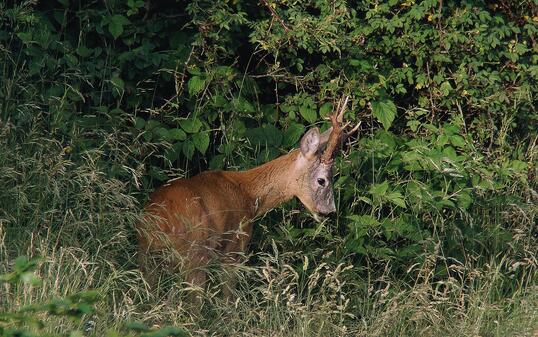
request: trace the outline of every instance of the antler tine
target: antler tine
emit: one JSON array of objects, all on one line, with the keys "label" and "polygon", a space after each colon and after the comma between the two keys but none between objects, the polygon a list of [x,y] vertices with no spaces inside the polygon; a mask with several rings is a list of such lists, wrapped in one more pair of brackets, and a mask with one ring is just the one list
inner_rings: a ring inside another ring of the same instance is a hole
[{"label": "antler tine", "polygon": [[343,120],[343,116],[346,109],[349,98],[349,96],[346,96],[343,102],[343,104],[339,104],[341,103],[341,100],[338,102],[337,111],[340,110],[337,115],[337,121],[341,124]]},{"label": "antler tine", "polygon": [[[351,131],[346,132],[346,137],[347,137],[356,132],[359,128],[361,124],[360,120],[357,125],[350,130]],[[349,124],[348,122],[347,124]]]},{"label": "antler tine", "polygon": [[338,150],[343,139],[346,135],[344,129],[347,125],[342,127],[343,117],[349,98],[349,96],[347,96],[342,100],[337,101],[337,107],[334,113],[329,116],[331,121],[332,127],[332,131],[329,138],[325,151],[322,155],[320,160],[326,164],[332,164]]}]

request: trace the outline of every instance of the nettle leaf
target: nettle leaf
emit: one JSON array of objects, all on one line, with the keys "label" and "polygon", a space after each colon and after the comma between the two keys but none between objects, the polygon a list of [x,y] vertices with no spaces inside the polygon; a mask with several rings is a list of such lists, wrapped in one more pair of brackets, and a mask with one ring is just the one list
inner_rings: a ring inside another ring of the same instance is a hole
[{"label": "nettle leaf", "polygon": [[456,196],[458,206],[465,210],[468,209],[473,202],[473,198],[472,197],[468,192],[465,191],[460,193]]},{"label": "nettle leaf", "polygon": [[145,129],[149,131],[159,126],[163,126],[162,125],[159,121],[149,119],[145,124]]},{"label": "nettle leaf", "polygon": [[255,107],[249,101],[242,97],[237,98],[232,100],[232,105],[237,111],[247,113],[252,113],[256,111]]},{"label": "nettle leaf", "polygon": [[370,188],[369,193],[376,197],[383,197],[387,191],[389,186],[388,181],[384,181],[383,183],[377,184],[373,184]]},{"label": "nettle leaf", "polygon": [[220,95],[216,95],[214,96],[213,97],[213,102],[212,102],[214,107],[219,108],[225,107],[229,104],[227,99],[224,97]]},{"label": "nettle leaf", "polygon": [[182,141],[186,139],[187,137],[186,133],[181,129],[177,128],[173,129],[168,130],[169,134],[169,138],[173,140],[177,140]]},{"label": "nettle leaf", "polygon": [[301,124],[292,122],[289,126],[284,132],[283,137],[283,145],[286,147],[290,147],[295,145],[299,140],[305,131],[305,127]]},{"label": "nettle leaf", "polygon": [[347,219],[351,220],[349,227],[354,233],[355,239],[359,239],[367,235],[369,229],[374,228],[380,225],[379,221],[370,215],[351,215],[346,217]]},{"label": "nettle leaf", "polygon": [[159,139],[164,140],[168,140],[170,137],[169,132],[166,128],[162,127],[158,127],[154,129],[152,131]]},{"label": "nettle leaf", "polygon": [[317,118],[317,113],[316,109],[309,105],[305,104],[299,107],[299,111],[301,115],[304,119],[310,123],[312,123],[316,122]]},{"label": "nettle leaf", "polygon": [[125,17],[121,15],[114,15],[108,19],[108,30],[116,40],[124,31],[124,25],[128,24],[130,21]]},{"label": "nettle leaf", "polygon": [[206,80],[206,79],[200,76],[194,76],[188,81],[187,85],[189,94],[191,97],[199,93],[205,88]]},{"label": "nettle leaf", "polygon": [[333,108],[333,104],[330,102],[326,102],[320,107],[319,112],[321,117],[326,117],[332,112]]},{"label": "nettle leaf", "polygon": [[386,199],[396,205],[403,208],[406,208],[406,204],[404,199],[401,193],[396,191],[389,193],[386,195]]},{"label": "nettle leaf", "polygon": [[394,103],[390,100],[379,101],[371,102],[371,106],[373,115],[378,119],[378,121],[382,123],[385,129],[388,130],[392,124],[395,118],[396,114],[396,107]]},{"label": "nettle leaf", "polygon": [[261,146],[278,147],[281,145],[283,137],[281,131],[272,125],[268,125],[258,128],[248,129],[245,133],[246,136],[254,146]]},{"label": "nettle leaf", "polygon": [[210,141],[209,134],[208,132],[201,132],[193,135],[192,140],[193,143],[196,148],[201,154],[205,154],[209,146]]},{"label": "nettle leaf", "polygon": [[190,133],[198,133],[202,126],[202,122],[199,119],[195,118],[190,118],[183,120],[179,121],[179,123],[181,127],[185,132]]},{"label": "nettle leaf", "polygon": [[464,148],[466,147],[466,143],[464,138],[463,137],[458,135],[455,135],[450,137],[450,141],[452,144],[453,145],[460,148]]},{"label": "nettle leaf", "polygon": [[191,160],[194,154],[195,148],[195,147],[194,143],[188,140],[182,144],[182,150],[184,155],[190,160]]},{"label": "nettle leaf", "polygon": [[178,159],[179,159],[180,155],[182,151],[182,147],[183,143],[179,142],[177,142],[167,149],[165,153],[165,157],[168,161],[172,162]]},{"label": "nettle leaf", "polygon": [[379,225],[380,224],[378,220],[372,216],[370,215],[352,215],[345,217],[355,223],[362,225],[360,226],[369,227],[375,227]]}]

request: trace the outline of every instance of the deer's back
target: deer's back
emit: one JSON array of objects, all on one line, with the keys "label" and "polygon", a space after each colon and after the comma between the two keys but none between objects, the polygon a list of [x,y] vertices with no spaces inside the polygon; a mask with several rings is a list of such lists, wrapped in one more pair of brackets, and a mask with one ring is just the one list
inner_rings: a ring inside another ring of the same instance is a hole
[{"label": "deer's back", "polygon": [[250,220],[255,214],[255,200],[251,200],[244,188],[231,172],[216,171],[207,171],[191,178],[175,180],[159,188],[152,193],[146,206],[144,220],[139,226],[139,244],[141,249],[146,251],[157,250],[170,246],[183,255],[204,255],[212,250],[223,252],[227,252],[234,249],[234,244],[231,233],[238,230],[241,223]]}]

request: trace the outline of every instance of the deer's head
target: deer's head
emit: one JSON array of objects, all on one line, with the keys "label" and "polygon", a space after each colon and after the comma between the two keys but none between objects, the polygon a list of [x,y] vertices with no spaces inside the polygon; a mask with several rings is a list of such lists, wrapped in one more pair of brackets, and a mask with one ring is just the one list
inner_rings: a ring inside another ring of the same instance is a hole
[{"label": "deer's head", "polygon": [[332,170],[335,158],[342,142],[349,134],[357,130],[358,124],[354,129],[349,132],[344,132],[348,124],[342,125],[343,116],[348,99],[347,96],[344,101],[340,103],[336,110],[337,112],[330,116],[332,127],[325,132],[321,134],[317,127],[309,129],[301,139],[299,153],[296,160],[295,166],[296,191],[296,195],[309,211],[318,219],[317,215],[322,214],[328,214],[336,211],[333,188],[332,177],[333,177]]}]

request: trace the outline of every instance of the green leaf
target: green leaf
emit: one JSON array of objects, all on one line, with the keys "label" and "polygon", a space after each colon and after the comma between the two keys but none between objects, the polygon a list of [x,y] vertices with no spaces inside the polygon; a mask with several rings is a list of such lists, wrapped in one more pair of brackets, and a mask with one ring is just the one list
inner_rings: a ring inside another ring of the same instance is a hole
[{"label": "green leaf", "polygon": [[209,132],[201,132],[193,135],[192,140],[193,143],[196,148],[201,154],[205,154],[209,146],[210,139],[209,136]]},{"label": "green leaf", "polygon": [[223,143],[219,145],[218,150],[221,153],[226,155],[227,156],[231,155],[236,148],[236,144],[234,143]]},{"label": "green leaf", "polygon": [[374,227],[379,225],[379,221],[377,219],[370,215],[351,215],[346,217],[348,219],[362,226],[369,227]]},{"label": "green leaf", "polygon": [[465,210],[469,208],[473,201],[473,199],[469,193],[467,192],[462,192],[456,196],[458,206]]},{"label": "green leaf", "polygon": [[384,196],[387,191],[389,186],[388,181],[384,181],[383,183],[377,184],[373,184],[370,188],[369,193],[376,197],[380,197]]},{"label": "green leaf", "polygon": [[157,127],[162,125],[159,121],[150,119],[150,120],[147,121],[145,125],[145,129],[149,131],[152,130]]},{"label": "green leaf", "polygon": [[466,143],[463,137],[458,135],[455,135],[450,137],[450,141],[452,144],[453,145],[460,148],[465,148],[466,144]]},{"label": "green leaf", "polygon": [[26,270],[29,263],[28,257],[24,255],[20,255],[22,256],[18,256],[15,260],[15,266],[14,264],[15,270],[21,271]]},{"label": "green leaf", "polygon": [[209,168],[213,170],[222,169],[224,166],[226,157],[224,154],[220,154],[215,156],[210,160],[209,164]]},{"label": "green leaf", "polygon": [[129,20],[125,17],[121,15],[114,15],[108,19],[108,27],[109,31],[116,40],[123,32],[124,30],[124,25],[128,24]]},{"label": "green leaf", "polygon": [[183,130],[188,133],[198,133],[202,126],[202,122],[199,119],[195,118],[191,118],[187,119],[178,121],[180,125]]},{"label": "green leaf", "polygon": [[321,117],[326,117],[332,112],[333,108],[333,104],[329,102],[325,102],[321,107],[320,106],[319,113]]},{"label": "green leaf", "polygon": [[188,81],[187,85],[189,94],[191,97],[201,92],[205,87],[206,80],[200,76],[194,76]]},{"label": "green leaf", "polygon": [[240,98],[233,99],[231,103],[234,109],[239,112],[248,113],[252,113],[256,111],[255,107],[249,101],[242,97],[238,97]]},{"label": "green leaf", "polygon": [[117,88],[121,90],[123,90],[125,85],[124,82],[119,76],[116,75],[111,78],[111,80],[112,84]]},{"label": "green leaf", "polygon": [[93,52],[93,50],[86,47],[87,46],[81,45],[76,50],[77,54],[82,57],[85,58],[90,56]]},{"label": "green leaf", "polygon": [[175,160],[179,159],[180,155],[182,151],[182,144],[184,143],[178,142],[177,142],[167,149],[164,155],[165,155],[165,158],[171,162],[175,161]]},{"label": "green leaf", "polygon": [[190,160],[191,160],[194,154],[195,148],[195,147],[194,143],[188,140],[184,142],[182,146],[182,150],[185,156]]},{"label": "green leaf", "polygon": [[446,81],[441,84],[440,89],[439,89],[443,96],[447,96],[450,92],[453,89],[448,81]]},{"label": "green leaf", "polygon": [[270,147],[279,147],[282,142],[282,135],[281,131],[272,125],[266,125],[266,126],[259,128],[248,129],[245,133],[246,136],[254,146],[258,146],[265,147],[266,145]]},{"label": "green leaf", "polygon": [[373,115],[381,122],[386,130],[388,130],[392,124],[395,118],[396,114],[396,107],[394,103],[390,100],[379,101],[371,102],[371,106]]},{"label": "green leaf", "polygon": [[396,191],[389,193],[386,195],[386,199],[391,202],[400,207],[405,208],[406,208],[406,204],[404,199],[401,193]]},{"label": "green leaf", "polygon": [[173,129],[168,130],[170,140],[177,140],[182,141],[186,139],[187,137],[186,133],[181,129],[177,128]]},{"label": "green leaf", "polygon": [[304,119],[310,123],[312,123],[316,122],[317,118],[317,111],[309,105],[302,105],[299,107],[299,111],[301,115]]},{"label": "green leaf", "polygon": [[284,132],[283,137],[283,146],[287,147],[288,148],[294,146],[298,142],[305,131],[305,127],[301,124],[292,122]]},{"label": "green leaf", "polygon": [[525,162],[518,160],[513,160],[509,162],[509,168],[516,172],[523,172],[527,170],[528,166],[529,165]]},{"label": "green leaf", "polygon": [[15,34],[20,38],[18,39],[22,39],[20,40],[25,43],[29,43],[32,39],[32,34],[29,32],[20,32]]},{"label": "green leaf", "polygon": [[217,95],[213,96],[213,106],[217,108],[221,108],[226,106],[229,104],[228,100],[224,97],[220,95]]},{"label": "green leaf", "polygon": [[371,215],[353,215],[346,217],[352,221],[348,226],[353,233],[355,240],[360,239],[366,236],[371,228],[375,228],[375,227],[379,226],[379,221]]},{"label": "green leaf", "polygon": [[32,272],[25,272],[21,274],[21,278],[20,278],[23,283],[34,285],[41,285],[42,281],[41,279]]},{"label": "green leaf", "polygon": [[158,127],[151,131],[156,135],[162,140],[167,140],[171,137],[170,136],[168,131],[169,130],[163,127]]}]

